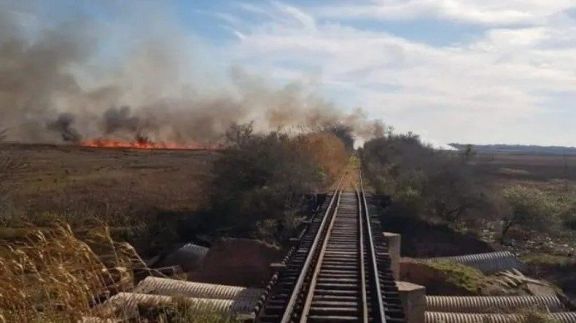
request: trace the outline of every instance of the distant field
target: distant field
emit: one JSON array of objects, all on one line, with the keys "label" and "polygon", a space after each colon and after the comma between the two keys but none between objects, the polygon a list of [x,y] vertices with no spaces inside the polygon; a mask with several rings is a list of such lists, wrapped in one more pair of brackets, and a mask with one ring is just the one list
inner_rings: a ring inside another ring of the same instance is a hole
[{"label": "distant field", "polygon": [[[196,210],[206,202],[206,183],[210,178],[210,167],[217,153],[203,150],[152,150],[104,149],[69,146],[4,144],[0,148],[0,152],[23,163],[24,167],[10,178],[8,183],[13,204],[19,209],[34,214],[45,212],[66,213],[97,213],[105,215],[126,214],[146,214],[152,211],[167,211]],[[475,158],[476,169],[483,179],[498,186],[519,183],[533,185],[552,190],[562,189],[567,186],[576,186],[576,156],[540,155],[497,153],[492,154],[482,153]]]},{"label": "distant field", "polygon": [[24,166],[8,180],[10,195],[13,207],[27,214],[57,213],[71,216],[75,214],[104,216],[108,218],[124,215],[143,215],[163,211],[172,212],[196,210],[206,201],[205,183],[210,177],[211,163],[215,156],[214,152],[198,150],[143,150],[86,148],[73,146],[29,145],[5,144],[0,147],[0,152],[21,162]]},{"label": "distant field", "polygon": [[[522,184],[538,188],[561,196],[565,194],[572,197],[576,190],[576,156],[529,154],[496,153],[494,154],[479,154],[476,161],[477,169],[484,179],[500,187],[513,184]],[[547,235],[538,230],[529,231],[526,237],[533,242],[528,244],[524,238],[516,247],[516,251],[521,251],[528,256],[532,275],[546,279],[560,286],[572,299],[576,299],[576,277],[574,269],[576,265],[573,260],[574,252],[576,245],[576,233],[572,231],[559,229]]]},{"label": "distant field", "polygon": [[543,155],[529,154],[487,153],[482,153],[477,155],[475,162],[478,170],[481,175],[487,176],[490,181],[500,184],[519,182],[537,185],[545,185],[552,189],[555,186],[562,187],[565,185],[572,185],[576,184],[576,156]]}]

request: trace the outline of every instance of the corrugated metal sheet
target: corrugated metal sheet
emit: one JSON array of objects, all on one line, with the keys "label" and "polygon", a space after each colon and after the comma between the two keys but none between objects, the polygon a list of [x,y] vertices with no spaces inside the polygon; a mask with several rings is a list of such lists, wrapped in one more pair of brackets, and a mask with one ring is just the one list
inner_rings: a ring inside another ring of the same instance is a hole
[{"label": "corrugated metal sheet", "polygon": [[[433,312],[426,312],[425,317],[425,323],[482,323],[486,322],[495,323],[516,323],[523,322],[524,317],[519,314],[473,314],[455,313]],[[547,317],[555,322],[562,323],[576,323],[576,312],[565,312],[563,313],[557,313],[547,314]]]},{"label": "corrugated metal sheet", "polygon": [[201,283],[154,277],[148,277],[140,282],[133,292],[137,293],[173,296],[179,296],[212,299],[226,299],[239,301],[252,302],[256,303],[259,298],[263,293],[263,289],[259,289],[213,284]]},{"label": "corrugated metal sheet", "polygon": [[558,312],[565,310],[563,305],[557,296],[468,296],[464,297],[456,296],[426,296],[426,310],[434,312],[483,313],[495,313],[500,312],[504,309],[539,308],[544,308],[551,312]]},{"label": "corrugated metal sheet", "polygon": [[441,261],[450,261],[463,264],[477,269],[487,274],[490,274],[505,270],[516,269],[523,270],[524,264],[514,255],[507,251],[503,251],[499,252],[495,252],[478,254],[474,254],[459,256],[431,258],[425,259],[425,261],[430,261],[434,262]]}]

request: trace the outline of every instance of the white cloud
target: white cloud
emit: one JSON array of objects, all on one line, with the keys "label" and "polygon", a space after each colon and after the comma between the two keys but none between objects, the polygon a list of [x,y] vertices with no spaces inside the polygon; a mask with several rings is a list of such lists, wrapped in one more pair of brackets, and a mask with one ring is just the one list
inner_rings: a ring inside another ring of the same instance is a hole
[{"label": "white cloud", "polygon": [[[439,142],[460,141],[479,142],[512,142],[570,144],[576,137],[576,130],[566,129],[562,136],[545,137],[547,127],[555,127],[551,123],[564,117],[551,113],[556,108],[545,105],[557,101],[558,92],[576,97],[576,22],[559,20],[536,26],[514,27],[494,27],[479,35],[472,43],[441,47],[419,43],[384,32],[362,30],[334,20],[324,21],[320,19],[326,12],[299,9],[275,3],[279,10],[273,17],[243,33],[244,38],[230,49],[236,62],[272,77],[288,80],[299,75],[313,74],[320,79],[326,94],[351,108],[361,105],[371,117],[379,118],[403,131],[411,130]],[[446,17],[453,9],[453,14],[491,22],[538,22],[571,6],[571,1],[457,1],[440,1],[381,1],[370,5],[396,9],[399,16],[407,6],[415,6],[421,13],[442,12]]]},{"label": "white cloud", "polygon": [[277,8],[283,13],[287,16],[292,18],[303,26],[307,29],[311,30],[315,30],[316,24],[314,18],[301,10],[295,7],[287,5],[283,3],[277,2],[273,2],[276,8]]},{"label": "white cloud", "polygon": [[322,17],[343,19],[362,18],[393,20],[413,19],[425,17],[430,17],[487,25],[539,24],[543,24],[552,17],[576,6],[573,0],[435,0],[381,0],[377,1],[359,1],[352,4],[326,6],[317,8],[316,13]]}]

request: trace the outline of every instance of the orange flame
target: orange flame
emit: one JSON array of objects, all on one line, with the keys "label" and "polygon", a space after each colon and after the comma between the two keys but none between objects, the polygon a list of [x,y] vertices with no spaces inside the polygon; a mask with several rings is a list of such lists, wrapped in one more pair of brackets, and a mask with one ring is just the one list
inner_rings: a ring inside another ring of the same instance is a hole
[{"label": "orange flame", "polygon": [[85,147],[106,148],[116,148],[139,149],[201,149],[206,148],[200,145],[196,144],[182,144],[167,142],[153,142],[148,140],[126,141],[111,139],[99,138],[81,142],[80,145]]}]

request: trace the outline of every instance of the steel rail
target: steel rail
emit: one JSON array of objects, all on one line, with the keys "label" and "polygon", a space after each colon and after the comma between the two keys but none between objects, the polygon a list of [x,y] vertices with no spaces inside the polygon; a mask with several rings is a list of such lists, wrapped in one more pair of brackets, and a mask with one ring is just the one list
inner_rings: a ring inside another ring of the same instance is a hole
[{"label": "steel rail", "polygon": [[308,314],[312,305],[312,302],[317,281],[321,268],[326,251],[328,243],[328,237],[329,237],[334,225],[334,221],[335,221],[340,203],[341,192],[339,190],[336,205],[334,211],[331,216],[328,228],[322,240],[322,244],[318,258],[314,267],[314,271],[312,277],[305,300],[300,319],[300,323],[305,323],[308,318]]},{"label": "steel rail", "polygon": [[365,270],[364,247],[364,229],[362,213],[362,205],[360,193],[357,188],[355,191],[357,197],[358,203],[358,212],[359,234],[359,242],[360,262],[359,260],[361,279],[361,290],[362,306],[361,310],[363,322],[368,323],[368,308],[367,293],[366,274]]},{"label": "steel rail", "polygon": [[327,208],[317,234],[311,247],[310,248],[304,264],[298,278],[290,297],[289,301],[282,317],[281,323],[287,323],[291,322],[294,311],[308,272],[313,260],[315,252],[325,229],[331,210],[335,211],[334,202],[340,197],[343,176],[338,183],[329,205]]},{"label": "steel rail", "polygon": [[357,197],[358,205],[358,213],[359,235],[359,250],[360,256],[359,263],[361,279],[361,288],[360,290],[362,302],[362,306],[361,310],[362,316],[362,321],[366,323],[368,322],[368,309],[366,275],[365,269],[364,248],[364,229],[362,213],[362,206],[360,193],[357,188],[355,191]]},{"label": "steel rail", "polygon": [[363,185],[364,181],[360,174],[358,183],[353,191],[343,189],[343,176],[335,187],[333,195],[322,202],[322,211],[316,213],[301,235],[298,243],[291,251],[292,255],[273,277],[264,295],[256,308],[256,322],[268,323],[321,322],[349,321],[360,322],[403,322],[405,317],[398,291],[393,275],[388,265],[389,259],[384,236],[379,235],[380,225],[377,219],[371,217],[366,195]]},{"label": "steel rail", "polygon": [[369,246],[368,254],[370,259],[370,263],[372,278],[372,285],[374,288],[371,295],[371,301],[373,302],[372,311],[372,318],[374,322],[378,322],[385,323],[386,321],[381,289],[380,280],[376,255],[370,221],[370,217],[367,202],[366,202],[362,173],[359,174],[360,180],[360,185],[364,214],[368,237]]},{"label": "steel rail", "polygon": [[[358,235],[357,242],[357,248],[359,284],[358,289],[360,299],[358,303],[359,319],[364,323],[369,323],[368,301],[372,303],[373,312],[371,318],[373,322],[385,322],[384,309],[382,302],[382,294],[380,288],[379,272],[377,267],[376,254],[373,241],[368,210],[363,188],[355,189],[357,221],[356,225]],[[305,267],[306,271],[313,265],[313,271],[307,285],[307,290],[300,290],[305,287],[304,283],[293,290],[293,295],[305,293],[302,308],[296,313],[292,313],[296,305],[284,311],[283,322],[289,322],[299,316],[299,322],[304,323],[308,321],[314,298],[318,280],[322,269],[326,252],[338,214],[342,191],[336,193],[336,204],[331,203],[332,212],[327,214],[324,220],[329,221],[325,229],[326,222],[322,222],[322,230],[319,230],[313,246],[308,254],[312,263]],[[368,279],[366,275],[370,275],[371,286],[368,286]],[[300,276],[308,277],[304,269]],[[370,287],[370,300],[368,300],[368,293]],[[365,261],[369,262],[367,267]],[[362,179],[359,184],[362,186]],[[315,248],[320,248],[318,252]]]}]

